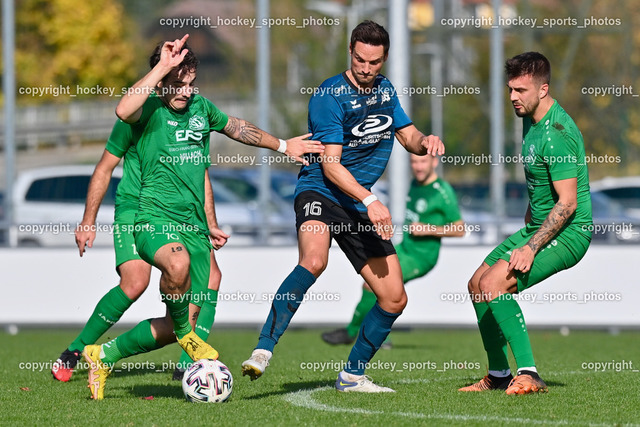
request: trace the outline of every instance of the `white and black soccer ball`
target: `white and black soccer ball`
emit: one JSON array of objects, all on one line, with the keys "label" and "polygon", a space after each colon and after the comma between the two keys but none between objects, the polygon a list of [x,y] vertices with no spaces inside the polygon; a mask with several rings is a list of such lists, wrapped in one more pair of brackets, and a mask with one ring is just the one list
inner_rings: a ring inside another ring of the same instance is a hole
[{"label": "white and black soccer ball", "polygon": [[232,393],[233,383],[233,377],[228,367],[218,360],[206,359],[202,359],[193,363],[189,369],[185,372],[182,381],[182,388],[186,399],[192,402],[213,403],[217,403],[226,401]]}]

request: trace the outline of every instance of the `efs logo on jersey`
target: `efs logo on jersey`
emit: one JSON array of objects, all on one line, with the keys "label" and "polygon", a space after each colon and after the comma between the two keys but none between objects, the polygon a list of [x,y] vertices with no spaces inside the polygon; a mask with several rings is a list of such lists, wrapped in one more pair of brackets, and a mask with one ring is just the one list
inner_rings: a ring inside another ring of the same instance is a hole
[{"label": "efs logo on jersey", "polygon": [[179,142],[197,143],[201,141],[203,137],[202,131],[200,132],[189,130],[176,130],[175,134],[176,136],[176,141]]},{"label": "efs logo on jersey", "polygon": [[385,130],[391,126],[392,122],[392,118],[387,115],[377,114],[379,115],[370,115],[361,123],[357,126],[352,129],[352,134],[358,137],[381,132]]}]

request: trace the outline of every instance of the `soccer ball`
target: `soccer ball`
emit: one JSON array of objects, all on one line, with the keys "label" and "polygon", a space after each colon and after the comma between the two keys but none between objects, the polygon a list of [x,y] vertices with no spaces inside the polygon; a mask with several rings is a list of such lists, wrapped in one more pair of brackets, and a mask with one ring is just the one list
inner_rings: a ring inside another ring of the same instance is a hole
[{"label": "soccer ball", "polygon": [[185,373],[182,380],[182,388],[186,399],[192,402],[215,403],[226,401],[232,393],[233,381],[233,377],[227,366],[218,360],[206,359],[202,359],[193,363]]}]

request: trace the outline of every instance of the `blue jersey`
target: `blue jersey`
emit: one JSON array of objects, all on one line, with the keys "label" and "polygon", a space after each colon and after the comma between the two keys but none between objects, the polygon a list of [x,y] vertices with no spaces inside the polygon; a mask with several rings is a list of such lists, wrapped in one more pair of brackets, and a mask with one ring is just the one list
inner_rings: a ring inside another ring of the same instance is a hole
[{"label": "blue jersey", "polygon": [[[343,72],[323,82],[310,99],[308,111],[308,122],[309,132],[313,134],[312,139],[320,141],[324,144],[341,144],[343,148],[340,162],[353,176],[360,185],[369,190],[383,173],[389,160],[394,142],[395,131],[412,124],[400,104],[393,86],[385,76],[378,75],[371,90],[366,93],[355,86]],[[310,154],[309,159],[310,165],[301,167],[295,195],[311,190],[319,193],[340,205],[345,209],[366,212],[366,208],[361,202],[346,195],[323,174],[321,161],[329,162],[333,159]]]}]

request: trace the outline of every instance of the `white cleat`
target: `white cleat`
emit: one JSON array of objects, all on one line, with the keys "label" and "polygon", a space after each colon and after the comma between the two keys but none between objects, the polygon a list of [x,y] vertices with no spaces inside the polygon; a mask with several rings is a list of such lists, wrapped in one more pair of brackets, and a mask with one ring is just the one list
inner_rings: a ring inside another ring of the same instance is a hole
[{"label": "white cleat", "polygon": [[264,372],[269,365],[269,361],[272,356],[272,352],[267,350],[261,349],[255,349],[252,353],[251,357],[247,360],[242,363],[242,375],[249,375],[252,381],[260,377]]},{"label": "white cleat", "polygon": [[335,384],[338,391],[345,392],[381,393],[392,392],[396,392],[393,389],[377,385],[372,382],[371,378],[365,375],[359,376],[349,374],[342,370],[339,374]]}]

